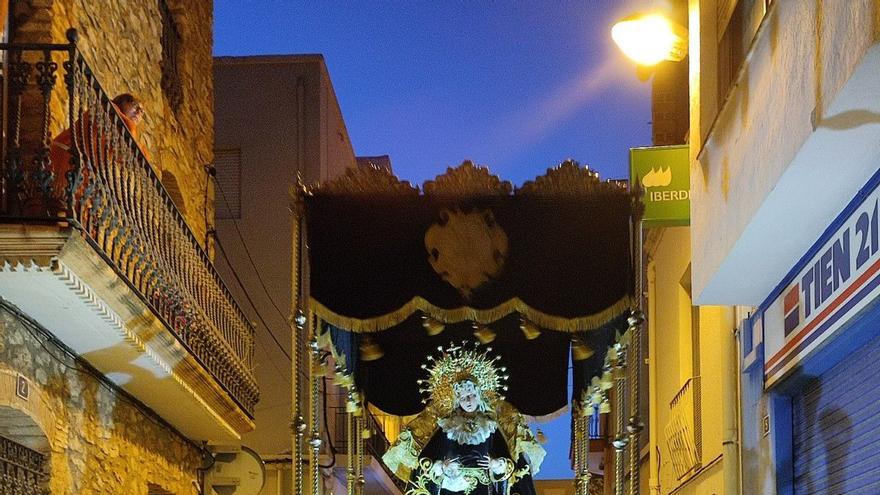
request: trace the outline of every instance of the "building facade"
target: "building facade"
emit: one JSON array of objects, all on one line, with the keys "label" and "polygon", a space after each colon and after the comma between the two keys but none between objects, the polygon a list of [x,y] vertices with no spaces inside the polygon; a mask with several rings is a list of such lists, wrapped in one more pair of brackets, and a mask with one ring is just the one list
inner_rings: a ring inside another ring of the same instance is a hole
[{"label": "building facade", "polygon": [[[3,61],[3,187],[0,228],[0,432],[3,493],[91,493],[174,494],[202,493],[202,469],[211,463],[205,444],[238,445],[243,434],[253,429],[253,412],[260,395],[254,377],[253,329],[217,273],[203,244],[213,214],[213,198],[205,193],[208,177],[204,165],[213,159],[213,96],[211,66],[212,2],[54,1],[19,0],[10,2]],[[109,101],[119,93],[134,93],[145,111],[140,123],[130,124]]]},{"label": "building facade", "polygon": [[692,298],[691,274],[690,230],[687,226],[650,228],[646,236],[646,291],[648,326],[648,397],[649,411],[647,418],[649,445],[642,462],[642,493],[660,494],[681,493],[737,493],[739,467],[736,374],[737,365],[735,339],[736,313],[733,307],[695,305]]},{"label": "building facade", "polygon": [[693,296],[698,304],[742,305],[753,308],[740,327],[742,493],[873,493],[880,490],[880,457],[877,453],[878,386],[873,368],[880,348],[876,232],[880,121],[880,2],[869,0],[849,2],[748,1],[718,2],[692,0],[690,4],[690,141],[691,145]]},{"label": "building facade", "polygon": [[[216,186],[218,267],[226,280],[240,281],[233,290],[235,295],[252,294],[246,312],[250,320],[258,323],[256,346],[262,358],[256,374],[264,398],[255,413],[256,429],[244,437],[244,443],[259,453],[268,462],[268,483],[263,493],[269,495],[294,493],[292,470],[293,431],[291,427],[298,409],[308,422],[309,364],[301,361],[297,374],[291,373],[292,346],[299,345],[301,355],[306,355],[304,340],[294,342],[291,312],[299,295],[293,292],[294,226],[291,211],[291,188],[328,181],[358,164],[391,168],[388,156],[356,159],[324,59],[319,55],[287,55],[279,56],[216,57],[214,66]],[[327,378],[321,389],[320,419],[323,444],[321,457],[324,493],[346,492],[346,393]],[[374,454],[387,448],[386,428],[397,426],[393,419],[369,414],[365,424],[372,434],[366,445],[370,451],[364,472],[366,493],[394,493],[397,489]],[[293,402],[293,387],[299,387],[299,410]]]}]

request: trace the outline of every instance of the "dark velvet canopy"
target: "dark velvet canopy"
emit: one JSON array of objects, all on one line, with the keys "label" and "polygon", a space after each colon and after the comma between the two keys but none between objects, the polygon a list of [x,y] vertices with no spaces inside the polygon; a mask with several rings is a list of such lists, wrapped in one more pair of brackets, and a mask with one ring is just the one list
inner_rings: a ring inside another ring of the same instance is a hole
[{"label": "dark velvet canopy", "polygon": [[[369,401],[384,411],[402,415],[415,414],[423,408],[416,380],[424,377],[420,365],[440,346],[452,341],[474,340],[474,324],[487,327],[496,336],[491,344],[510,373],[508,401],[527,415],[545,415],[567,405],[568,353],[572,337],[585,341],[595,352],[590,368],[601,367],[602,354],[632,302],[631,231],[634,197],[615,183],[601,182],[592,171],[569,161],[517,190],[467,162],[424,185],[423,193],[381,170],[355,170],[305,197],[310,309],[331,328],[338,348],[348,349],[346,362],[357,371],[357,380]],[[385,352],[378,360],[358,362],[354,350],[366,337]],[[538,338],[528,339],[520,327],[525,323],[542,330]],[[425,332],[424,317],[445,332]],[[580,367],[582,376],[599,370]]]}]

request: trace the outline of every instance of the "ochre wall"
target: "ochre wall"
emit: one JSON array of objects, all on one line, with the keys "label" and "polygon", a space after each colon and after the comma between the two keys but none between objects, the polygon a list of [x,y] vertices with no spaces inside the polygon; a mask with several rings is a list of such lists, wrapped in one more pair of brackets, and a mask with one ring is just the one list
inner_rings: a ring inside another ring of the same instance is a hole
[{"label": "ochre wall", "polygon": [[[650,405],[658,422],[650,427],[656,431],[657,447],[660,453],[659,478],[660,493],[721,493],[724,468],[722,458],[723,374],[736,365],[725,354],[722,339],[733,339],[733,313],[731,307],[703,306],[697,309],[699,317],[695,318],[691,299],[688,293],[690,252],[690,236],[688,227],[665,228],[650,254],[653,285],[649,290],[649,320],[656,330],[656,355],[650,356],[649,364],[656,367],[656,400]],[[688,379],[694,376],[700,376],[700,414],[702,419],[699,433],[702,439],[701,469],[678,480],[674,471],[665,431],[671,419],[670,403]],[[699,369],[695,369],[695,356],[698,360]],[[658,452],[652,445],[651,452]],[[696,331],[698,339],[692,337]]]},{"label": "ochre wall", "polygon": [[[210,0],[166,0],[180,34],[178,65],[183,95],[181,108],[174,112],[161,87],[162,24],[158,0],[20,0],[13,5],[14,41],[66,43],[65,31],[70,27],[77,28],[79,36],[78,48],[110,97],[127,91],[142,99],[146,114],[139,128],[140,140],[150,155],[153,167],[160,176],[171,173],[179,186],[184,204],[179,206],[199,241],[205,240],[205,216],[213,222],[213,194],[210,187],[207,203],[204,194],[207,177],[203,166],[213,161],[213,105],[212,38],[213,5]],[[65,127],[65,92],[59,87],[53,103],[53,135]],[[58,85],[63,85],[62,54],[58,54],[59,69]]]},{"label": "ochre wall", "polygon": [[198,493],[193,485],[201,459],[198,449],[153,417],[149,416],[130,399],[101,383],[66,353],[50,342],[37,329],[27,326],[14,314],[0,307],[0,371],[4,375],[20,373],[31,382],[31,392],[26,404],[0,386],[0,404],[23,410],[41,427],[49,442],[50,490],[52,494],[119,494],[144,495],[151,483],[177,495]]}]

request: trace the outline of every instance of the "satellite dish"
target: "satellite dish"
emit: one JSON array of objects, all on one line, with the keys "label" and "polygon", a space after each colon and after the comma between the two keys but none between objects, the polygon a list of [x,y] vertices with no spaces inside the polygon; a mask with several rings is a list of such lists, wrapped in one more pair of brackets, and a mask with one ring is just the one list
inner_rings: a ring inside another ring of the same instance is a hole
[{"label": "satellite dish", "polygon": [[242,445],[238,450],[216,452],[214,456],[214,463],[205,471],[204,486],[208,495],[259,495],[265,483],[265,467],[263,461],[257,453]]}]

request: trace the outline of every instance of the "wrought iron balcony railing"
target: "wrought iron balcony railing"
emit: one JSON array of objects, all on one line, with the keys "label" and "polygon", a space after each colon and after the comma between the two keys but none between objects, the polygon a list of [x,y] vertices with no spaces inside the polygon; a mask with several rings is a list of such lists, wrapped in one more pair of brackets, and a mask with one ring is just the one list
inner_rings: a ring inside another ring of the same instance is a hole
[{"label": "wrought iron balcony railing", "polygon": [[675,475],[680,480],[690,473],[699,469],[701,465],[702,448],[701,433],[702,429],[701,418],[701,396],[700,377],[696,376],[687,380],[670,403],[670,417],[664,429],[666,443],[669,450]]},{"label": "wrought iron balcony railing", "polygon": [[0,493],[4,493],[28,495],[47,495],[49,492],[47,488],[46,455],[0,436]]},{"label": "wrought iron balcony railing", "polygon": [[[391,445],[383,428],[374,414],[365,408],[364,413],[366,417],[366,426],[370,433],[369,437],[364,441],[365,452],[377,460],[388,477],[398,488],[402,493],[406,491],[407,484],[396,476],[382,461],[382,457]],[[346,452],[348,448],[345,424],[349,419],[349,415],[344,407],[333,407],[334,413],[334,446],[337,452]]]},{"label": "wrought iron balcony railing", "polygon": [[[149,160],[77,48],[75,30],[68,31],[69,44],[0,44],[6,63],[7,90],[3,103],[7,124],[3,153],[2,223],[63,223],[81,234],[186,348],[245,412],[252,416],[259,394],[253,374],[254,341],[253,328],[219,276],[209,258],[160,181]],[[51,122],[64,121],[69,129],[67,141],[54,140],[50,132]],[[58,79],[59,60],[63,68],[63,81]],[[67,115],[52,115],[62,107]]]}]

